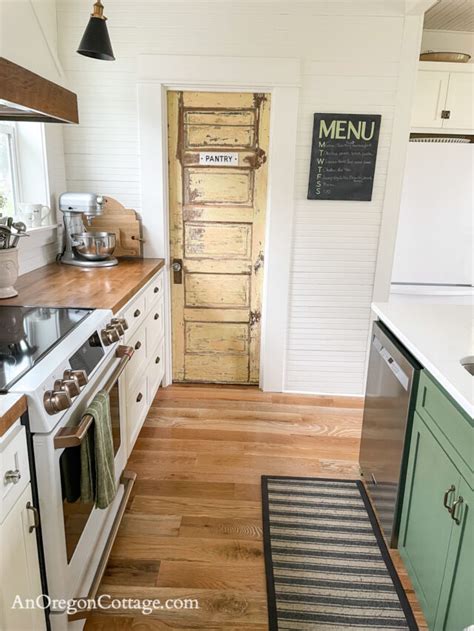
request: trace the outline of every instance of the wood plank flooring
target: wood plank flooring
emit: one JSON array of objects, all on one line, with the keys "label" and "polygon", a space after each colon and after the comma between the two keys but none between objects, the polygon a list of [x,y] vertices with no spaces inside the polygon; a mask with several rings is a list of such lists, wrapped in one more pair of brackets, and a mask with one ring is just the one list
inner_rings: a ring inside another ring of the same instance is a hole
[{"label": "wood plank flooring", "polygon": [[[139,475],[118,534],[100,591],[117,598],[180,599],[199,599],[199,609],[159,610],[149,615],[121,610],[90,616],[85,631],[151,631],[204,629],[208,631],[267,631],[266,594],[262,538],[260,478],[262,474],[338,477],[358,477],[358,458],[363,402],[356,398],[337,398],[262,393],[257,388],[212,386],[173,386],[159,391],[127,466]],[[395,561],[422,629],[426,627],[400,559],[395,554]]]}]

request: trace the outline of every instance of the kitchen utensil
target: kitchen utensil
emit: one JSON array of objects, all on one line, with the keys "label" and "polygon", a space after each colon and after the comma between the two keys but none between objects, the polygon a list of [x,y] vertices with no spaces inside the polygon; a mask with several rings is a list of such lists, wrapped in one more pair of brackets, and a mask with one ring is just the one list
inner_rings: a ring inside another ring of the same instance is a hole
[{"label": "kitchen utensil", "polygon": [[[65,235],[65,247],[59,258],[61,263],[89,268],[96,267],[106,267],[118,265],[117,259],[109,254],[113,252],[116,242],[115,235],[106,231],[95,232],[92,230],[88,232],[86,226],[91,226],[94,218],[102,213],[102,208],[105,200],[103,196],[96,193],[81,193],[68,192],[60,194],[58,204],[64,217]],[[96,241],[93,234],[98,235]]]},{"label": "kitchen utensil", "polygon": [[26,232],[27,227],[25,223],[20,221],[18,222],[13,222],[12,226],[17,232],[13,239],[11,243],[12,247],[16,247],[19,241],[20,237],[25,236],[30,236],[25,234]]},{"label": "kitchen utensil", "polygon": [[468,53],[450,52],[440,52],[428,51],[419,55],[420,61],[445,62],[465,63],[469,61],[471,57]]},{"label": "kitchen utensil", "polygon": [[6,249],[10,248],[10,240],[12,233],[11,229],[4,225],[3,225],[1,226],[0,227],[0,237],[2,240],[2,249]]},{"label": "kitchen utensil", "polygon": [[114,251],[116,243],[116,238],[114,233],[104,232],[85,232],[77,234],[72,234],[72,244],[75,251],[81,256],[92,261],[98,261],[106,259],[111,256]]}]

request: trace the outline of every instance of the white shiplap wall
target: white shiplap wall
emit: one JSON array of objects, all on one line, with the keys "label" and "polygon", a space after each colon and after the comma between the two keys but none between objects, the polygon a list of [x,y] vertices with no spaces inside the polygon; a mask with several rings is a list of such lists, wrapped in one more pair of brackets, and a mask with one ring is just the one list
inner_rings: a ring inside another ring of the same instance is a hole
[{"label": "white shiplap wall", "polygon": [[[342,394],[362,394],[372,292],[394,112],[399,87],[400,63],[404,28],[403,3],[395,0],[380,2],[338,1],[327,2],[211,1],[115,1],[106,3],[109,30],[117,59],[115,63],[99,62],[74,54],[90,9],[90,0],[58,2],[59,51],[70,85],[78,92],[81,125],[65,129],[65,149],[68,189],[104,192],[139,210],[141,206],[136,85],[136,65],[138,53],[302,58],[304,77],[301,94],[297,144],[297,165],[295,211],[285,386],[287,390]],[[306,200],[313,112],[382,113],[382,126],[372,202],[320,202]]]}]

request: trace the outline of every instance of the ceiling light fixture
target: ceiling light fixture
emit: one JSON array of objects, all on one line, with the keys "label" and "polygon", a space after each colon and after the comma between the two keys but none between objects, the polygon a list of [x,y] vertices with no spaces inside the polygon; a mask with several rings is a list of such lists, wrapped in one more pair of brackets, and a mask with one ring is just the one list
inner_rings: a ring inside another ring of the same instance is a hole
[{"label": "ceiling light fixture", "polygon": [[93,13],[92,13],[82,38],[77,52],[82,55],[103,60],[115,60],[107,28],[106,22],[107,18],[103,14],[104,8],[100,0],[97,0],[93,6]]}]

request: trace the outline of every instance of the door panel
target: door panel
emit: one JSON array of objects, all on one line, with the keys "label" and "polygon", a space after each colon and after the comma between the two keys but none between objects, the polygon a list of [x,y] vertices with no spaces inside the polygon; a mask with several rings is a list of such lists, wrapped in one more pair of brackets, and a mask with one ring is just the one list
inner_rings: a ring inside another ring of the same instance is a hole
[{"label": "door panel", "polygon": [[450,118],[443,120],[443,128],[452,129],[456,128],[461,129],[468,129],[470,130],[474,128],[474,110],[473,106],[474,86],[474,75],[471,73],[450,73],[446,104],[446,109],[450,111]]},{"label": "door panel", "polygon": [[248,325],[243,323],[224,322],[220,323],[190,322],[186,322],[186,347],[188,353],[206,353],[210,351],[217,353],[221,352],[236,353],[244,354],[248,352]]},{"label": "door panel", "polygon": [[457,520],[453,526],[453,534],[449,548],[448,561],[443,589],[443,594],[440,604],[440,611],[436,622],[435,631],[453,631],[465,629],[474,624],[474,519],[473,515],[474,499],[474,493],[466,481],[462,478],[457,498],[462,497],[463,501],[456,509],[454,516]]},{"label": "door panel", "polygon": [[454,522],[443,504],[445,495],[453,484],[454,490],[447,494],[447,499],[451,504],[459,489],[460,475],[454,465],[442,449],[419,415],[415,412],[407,479],[407,487],[405,496],[399,544],[400,551],[415,587],[430,629],[434,628],[452,530]]},{"label": "door panel", "polygon": [[186,354],[185,359],[185,373],[188,380],[198,382],[202,381],[216,383],[223,382],[246,383],[248,379],[248,355],[243,355],[239,356],[235,355],[220,356],[208,354],[196,355],[190,354]]},{"label": "door panel", "polygon": [[186,306],[199,307],[205,308],[226,307],[234,308],[237,307],[245,308],[249,306],[250,284],[249,276],[226,274],[208,274],[187,273],[185,277]]},{"label": "door panel", "polygon": [[251,206],[253,199],[253,180],[252,173],[218,166],[209,168],[185,168],[184,173],[184,200],[185,204],[197,205],[202,204],[235,204]]},{"label": "door panel", "polygon": [[441,111],[445,108],[449,77],[449,73],[440,71],[419,71],[417,77],[417,81],[415,97],[413,106],[411,123],[412,127],[442,127]]},{"label": "door panel", "polygon": [[168,92],[171,258],[183,260],[182,282],[176,282],[172,273],[173,363],[173,381],[193,381],[223,383],[258,383],[260,356],[260,322],[267,179],[267,158],[269,134],[269,97],[261,94],[232,93]]},{"label": "door panel", "polygon": [[206,125],[190,125],[186,126],[186,148],[210,147],[217,148],[251,147],[254,143],[254,131],[253,126],[233,127],[225,127],[214,124],[211,128],[209,124]]},{"label": "door panel", "polygon": [[249,259],[251,254],[251,240],[252,234],[251,225],[226,223],[219,224],[215,223],[192,223],[190,222],[185,224],[185,257],[190,258],[200,257],[204,255],[211,258],[234,258]]}]

